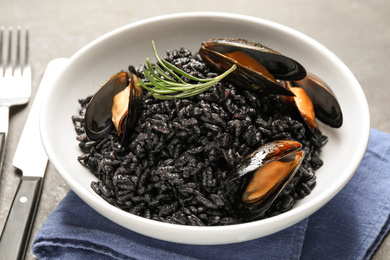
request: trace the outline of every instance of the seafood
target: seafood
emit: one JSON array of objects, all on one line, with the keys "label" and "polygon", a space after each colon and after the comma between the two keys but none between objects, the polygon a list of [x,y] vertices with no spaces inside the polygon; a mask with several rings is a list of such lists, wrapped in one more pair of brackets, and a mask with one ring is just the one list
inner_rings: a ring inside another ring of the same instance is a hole
[{"label": "seafood", "polygon": [[[294,87],[290,81],[285,81],[287,82],[283,82],[286,88],[293,92],[295,96],[292,97],[288,96],[281,96],[281,98],[286,105],[288,105],[293,112],[306,126],[316,139],[320,139],[322,136],[321,132],[318,130],[317,125],[315,121],[315,115],[314,105],[311,98],[307,94],[303,88],[298,87]],[[324,144],[327,140],[323,140],[322,143]]]},{"label": "seafood", "polygon": [[343,117],[341,108],[332,90],[323,80],[311,73],[308,73],[304,79],[297,81],[281,81],[285,88],[294,93],[295,97],[285,96],[281,96],[281,98],[286,104],[290,106],[293,111],[305,124],[314,137],[321,140],[322,145],[326,143],[327,138],[323,138],[322,134],[318,129],[315,120],[317,118],[324,123],[332,127],[337,128],[341,127],[343,122]]},{"label": "seafood", "polygon": [[226,78],[240,87],[248,88],[254,91],[291,96],[294,94],[283,88],[277,80],[298,80],[303,79],[306,75],[306,70],[300,63],[290,58],[259,43],[243,39],[237,39],[220,38],[216,39],[212,39],[202,43],[199,53],[208,66],[219,72],[227,71],[234,63],[238,68]]},{"label": "seafood", "polygon": [[126,135],[134,126],[141,108],[143,97],[143,89],[138,83],[138,78],[131,66],[129,72],[119,72],[108,79],[93,96],[86,110],[84,125],[87,136],[92,140],[97,140],[103,137],[112,131],[115,127],[119,136],[124,140]]},{"label": "seafood", "polygon": [[[199,51],[200,54],[206,63],[212,68],[220,72],[225,71],[234,64],[238,67],[227,79],[239,86],[253,90],[273,94],[280,94],[287,104],[292,104],[291,109],[300,111],[296,113],[307,126],[315,138],[321,138],[321,134],[318,130],[315,121],[315,114],[319,120],[333,127],[340,127],[342,124],[342,114],[340,106],[334,94],[328,85],[316,76],[310,73],[307,73],[304,67],[296,61],[259,43],[243,39],[236,39],[220,38],[216,39],[211,39],[203,43]],[[303,103],[298,102],[303,99]],[[284,85],[284,89],[280,88]]]},{"label": "seafood", "polygon": [[298,87],[303,89],[311,99],[313,103],[315,113],[317,118],[324,123],[332,127],[337,128],[341,127],[343,123],[343,117],[341,108],[339,104],[335,95],[332,90],[325,82],[315,75],[309,72],[304,79],[297,81],[292,81],[291,83],[293,87]]},{"label": "seafood", "polygon": [[262,146],[242,160],[229,174],[228,181],[232,181],[248,174],[252,174],[251,179],[243,184],[241,195],[237,202],[237,210],[239,215],[245,219],[254,219],[262,215],[272,204],[281,192],[292,179],[299,168],[305,154],[302,149],[302,144],[298,142],[289,140],[281,140],[268,143]]}]

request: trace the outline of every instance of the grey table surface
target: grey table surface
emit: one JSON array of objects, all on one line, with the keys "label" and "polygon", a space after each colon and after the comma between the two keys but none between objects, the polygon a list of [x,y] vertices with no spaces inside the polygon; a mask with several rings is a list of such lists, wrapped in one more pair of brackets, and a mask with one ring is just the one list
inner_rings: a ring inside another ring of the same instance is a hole
[{"label": "grey table surface", "polygon": [[[390,1],[386,0],[297,0],[293,1],[283,0],[273,0],[251,1],[247,0],[215,1],[200,0],[196,1],[150,0],[145,1],[121,0],[114,1],[104,0],[87,1],[79,0],[56,1],[46,0],[23,1],[19,0],[0,0],[0,24],[7,27],[11,25],[28,25],[30,29],[31,58],[33,74],[33,100],[46,67],[50,60],[61,57],[69,57],[89,42],[106,33],[121,26],[149,17],[181,12],[206,11],[213,11],[243,14],[270,20],[290,27],[308,35],[324,45],[338,56],[349,68],[360,82],[369,103],[371,120],[371,127],[390,133],[390,109],[388,104],[390,89],[384,75],[388,74],[390,55]],[[32,104],[31,102],[25,106],[13,107],[10,111],[10,128],[1,179],[0,206],[0,231],[4,225],[20,177],[12,165],[12,160],[26,119]],[[41,201],[38,210],[26,259],[36,259],[31,250],[31,242],[49,215],[53,211],[69,189],[51,164],[49,163],[46,173]],[[372,259],[390,259],[390,235],[387,236],[375,253]]]}]

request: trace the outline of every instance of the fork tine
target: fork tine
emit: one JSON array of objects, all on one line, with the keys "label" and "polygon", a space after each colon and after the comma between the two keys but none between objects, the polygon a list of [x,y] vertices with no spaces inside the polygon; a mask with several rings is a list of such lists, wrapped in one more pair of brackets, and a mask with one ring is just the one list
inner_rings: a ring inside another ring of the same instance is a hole
[{"label": "fork tine", "polygon": [[3,37],[4,28],[2,25],[0,28],[0,73],[1,73],[0,75],[2,76],[4,75],[3,60],[3,43],[4,39],[3,41],[4,35]]},{"label": "fork tine", "polygon": [[0,76],[5,78],[10,77],[22,77],[26,80],[31,80],[31,72],[29,52],[29,31],[27,27],[23,28],[19,25],[15,30],[11,25],[8,29],[8,36],[7,31],[2,25],[0,28]]},{"label": "fork tine", "polygon": [[12,50],[12,34],[13,28],[10,26],[8,30],[8,54],[6,54],[6,64],[4,69],[5,69],[4,75],[6,76],[8,75],[12,76],[12,66],[11,62]]},{"label": "fork tine", "polygon": [[21,56],[20,54],[21,50],[20,42],[21,32],[21,28],[19,25],[17,28],[17,37],[16,42],[17,40],[16,47],[16,57],[13,69],[13,75],[20,76],[22,72],[20,63],[21,64],[20,60]]},{"label": "fork tine", "polygon": [[23,75],[28,74],[26,73],[31,73],[30,68],[30,63],[29,58],[30,60],[29,53],[29,32],[27,27],[25,30],[25,58],[23,66]]}]

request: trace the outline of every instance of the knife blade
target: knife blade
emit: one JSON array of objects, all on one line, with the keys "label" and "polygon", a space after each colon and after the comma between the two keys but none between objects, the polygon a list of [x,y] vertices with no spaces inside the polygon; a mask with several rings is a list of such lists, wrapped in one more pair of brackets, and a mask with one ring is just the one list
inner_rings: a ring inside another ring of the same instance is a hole
[{"label": "knife blade", "polygon": [[13,160],[13,165],[23,172],[16,192],[4,227],[0,239],[0,259],[24,259],[35,217],[41,194],[44,175],[48,161],[48,158],[41,142],[39,127],[39,117],[40,107],[44,98],[45,93],[51,85],[58,74],[59,68],[63,68],[69,59],[62,58],[53,60],[49,63],[40,84],[24,128]]}]

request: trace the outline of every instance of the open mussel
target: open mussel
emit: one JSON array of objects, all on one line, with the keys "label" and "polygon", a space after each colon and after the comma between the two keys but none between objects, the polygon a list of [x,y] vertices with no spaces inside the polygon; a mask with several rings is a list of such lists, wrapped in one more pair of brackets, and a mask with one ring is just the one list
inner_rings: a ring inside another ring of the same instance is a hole
[{"label": "open mussel", "polygon": [[304,90],[313,102],[314,110],[317,118],[324,123],[332,127],[337,128],[341,127],[343,123],[343,117],[341,108],[335,95],[330,87],[321,79],[312,73],[308,73],[304,79],[297,81],[292,81],[291,83],[293,87],[298,87]]},{"label": "open mussel", "polygon": [[135,73],[134,69],[131,66],[129,72],[119,72],[108,79],[95,94],[92,98],[86,109],[84,125],[87,136],[92,140],[96,140],[100,139],[115,129],[123,142],[125,137],[135,125],[140,111],[142,107],[143,95],[143,89],[138,83],[138,78]]},{"label": "open mussel", "polygon": [[[322,138],[322,134],[318,129],[315,120],[316,117],[313,103],[311,99],[307,94],[304,89],[298,87],[294,87],[290,81],[285,81],[287,82],[283,82],[286,88],[293,92],[295,96],[280,96],[283,101],[290,109],[296,117],[300,119],[315,138],[320,139]],[[326,142],[326,139],[321,142]]]},{"label": "open mussel", "polygon": [[291,96],[294,96],[291,92],[282,87],[277,80],[298,80],[303,79],[306,75],[306,71],[302,65],[296,61],[259,43],[254,42],[244,39],[237,39],[220,38],[216,39],[211,39],[202,43],[199,53],[206,64],[213,69],[219,72],[227,71],[234,63],[238,68],[226,78],[228,80],[237,85],[254,91]]},{"label": "open mussel", "polygon": [[313,74],[309,73],[304,79],[297,81],[281,81],[285,88],[294,93],[294,96],[280,96],[284,103],[289,106],[292,111],[305,125],[315,138],[319,140],[321,145],[325,144],[327,140],[317,128],[316,119],[318,119],[324,123],[332,127],[337,128],[342,127],[343,119],[341,108],[331,88],[322,80]]},{"label": "open mussel", "polygon": [[248,177],[241,188],[241,192],[236,204],[237,212],[242,218],[249,220],[255,219],[263,215],[271,206],[280,193],[293,178],[300,166],[305,154],[304,150],[301,150],[302,144],[298,142],[290,140],[280,140],[265,144],[246,157],[229,173],[228,182],[243,177]]}]

